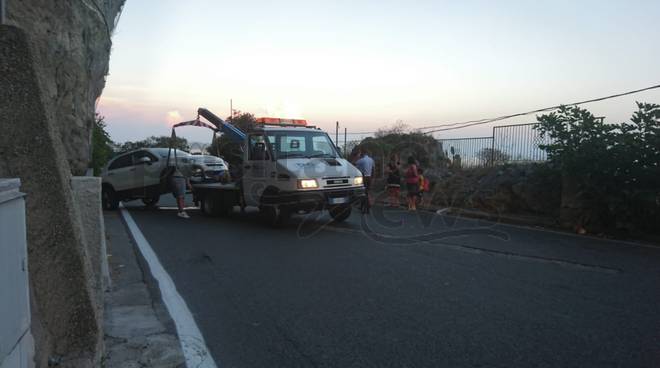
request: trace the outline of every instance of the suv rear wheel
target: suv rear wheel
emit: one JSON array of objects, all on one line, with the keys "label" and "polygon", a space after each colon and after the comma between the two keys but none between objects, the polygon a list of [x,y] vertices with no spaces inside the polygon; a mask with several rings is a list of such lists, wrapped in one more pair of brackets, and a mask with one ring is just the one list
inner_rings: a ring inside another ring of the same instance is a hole
[{"label": "suv rear wheel", "polygon": [[142,199],[142,202],[148,207],[155,207],[159,201],[160,197],[159,194],[158,196],[146,197]]},{"label": "suv rear wheel", "polygon": [[112,187],[108,186],[102,186],[102,205],[103,209],[108,210],[116,210],[119,204],[119,200],[116,193]]}]

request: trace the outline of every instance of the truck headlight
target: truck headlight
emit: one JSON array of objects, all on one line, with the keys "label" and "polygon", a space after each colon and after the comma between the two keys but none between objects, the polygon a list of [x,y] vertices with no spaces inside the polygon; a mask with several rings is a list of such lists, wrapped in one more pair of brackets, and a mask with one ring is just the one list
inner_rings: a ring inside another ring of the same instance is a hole
[{"label": "truck headlight", "polygon": [[317,179],[301,179],[299,180],[298,181],[298,187],[301,189],[309,189],[318,188],[318,184],[316,180]]},{"label": "truck headlight", "polygon": [[364,181],[362,176],[358,176],[353,179],[353,185],[363,185],[363,183]]}]

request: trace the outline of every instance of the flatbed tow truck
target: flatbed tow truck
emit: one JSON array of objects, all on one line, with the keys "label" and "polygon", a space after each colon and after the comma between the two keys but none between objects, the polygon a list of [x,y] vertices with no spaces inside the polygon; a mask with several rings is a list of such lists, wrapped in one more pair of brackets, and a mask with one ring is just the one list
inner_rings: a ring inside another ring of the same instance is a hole
[{"label": "flatbed tow truck", "polygon": [[[219,216],[231,212],[235,206],[252,206],[258,208],[265,219],[272,224],[277,224],[287,219],[291,214],[327,210],[335,222],[342,222],[350,216],[353,204],[362,201],[365,197],[362,173],[340,155],[336,146],[325,132],[307,124],[305,120],[266,118],[257,119],[257,124],[246,133],[204,108],[199,108],[197,119],[176,124],[173,128],[186,125],[206,127],[226,135],[241,145],[242,159],[240,174],[229,182],[193,183],[193,200],[200,205],[201,213],[210,216]],[[212,125],[201,120],[202,117]]]}]

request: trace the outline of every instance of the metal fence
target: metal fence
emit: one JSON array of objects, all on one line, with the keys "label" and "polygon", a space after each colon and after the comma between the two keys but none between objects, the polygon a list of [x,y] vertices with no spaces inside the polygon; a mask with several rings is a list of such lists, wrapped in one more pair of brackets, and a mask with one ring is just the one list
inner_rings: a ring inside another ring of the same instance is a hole
[{"label": "metal fence", "polygon": [[474,138],[438,139],[439,151],[444,153],[444,156],[450,165],[458,167],[475,167],[488,166],[491,158],[490,150],[492,149],[493,137],[477,137]]},{"label": "metal fence", "polygon": [[547,160],[547,153],[539,146],[553,142],[550,138],[541,136],[540,132],[536,129],[537,123],[507,125],[493,127],[492,137],[437,139],[438,143],[449,165],[460,167],[485,167],[510,163],[541,162]]},{"label": "metal fence", "polygon": [[493,155],[501,159],[492,161],[496,164],[501,163],[514,162],[518,163],[533,162],[538,162],[547,160],[547,155],[545,151],[540,148],[541,145],[548,144],[552,142],[548,136],[542,137],[539,131],[535,127],[539,125],[536,123],[498,126],[493,128]]},{"label": "metal fence", "polygon": [[[541,162],[547,160],[547,153],[539,147],[552,142],[551,138],[541,136],[540,132],[536,129],[539,123],[528,123],[497,126],[492,128],[492,136],[486,137],[454,138],[437,138],[439,151],[443,153],[446,166],[463,167],[487,167],[509,163],[522,163]],[[338,135],[331,134],[332,139],[337,141],[337,146],[345,153],[349,152],[367,137],[372,137],[374,133],[352,133],[340,130]]]}]

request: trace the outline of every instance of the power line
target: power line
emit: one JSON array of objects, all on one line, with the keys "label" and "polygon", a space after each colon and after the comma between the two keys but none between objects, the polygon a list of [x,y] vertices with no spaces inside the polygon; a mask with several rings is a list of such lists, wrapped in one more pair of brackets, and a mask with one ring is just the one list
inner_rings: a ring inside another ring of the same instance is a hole
[{"label": "power line", "polygon": [[[556,110],[563,106],[576,106],[587,103],[596,102],[638,93],[646,91],[660,88],[660,84],[649,87],[602,97],[566,104],[543,108],[525,112],[501,116],[494,118],[488,118],[458,122],[427,126],[412,129],[417,130],[423,130],[437,128],[442,128],[429,131],[422,133],[427,134],[442,131],[461,129],[472,126],[485,124],[516,117],[528,115],[536,113],[545,112]],[[374,131],[370,132],[348,132],[349,135],[361,135],[374,134],[378,131]]]},{"label": "power line", "polygon": [[636,90],[616,94],[603,97],[586,100],[573,103],[560,105],[538,109],[526,112],[502,116],[494,118],[468,121],[460,123],[452,123],[429,126],[418,128],[419,130],[437,128],[442,128],[440,129],[435,129],[423,133],[427,134],[442,131],[455,130],[477,125],[481,125],[511,118],[528,115],[536,113],[552,111],[558,109],[562,106],[576,106],[587,103],[596,102],[638,93],[654,89],[660,88],[660,84],[648,87]]}]

